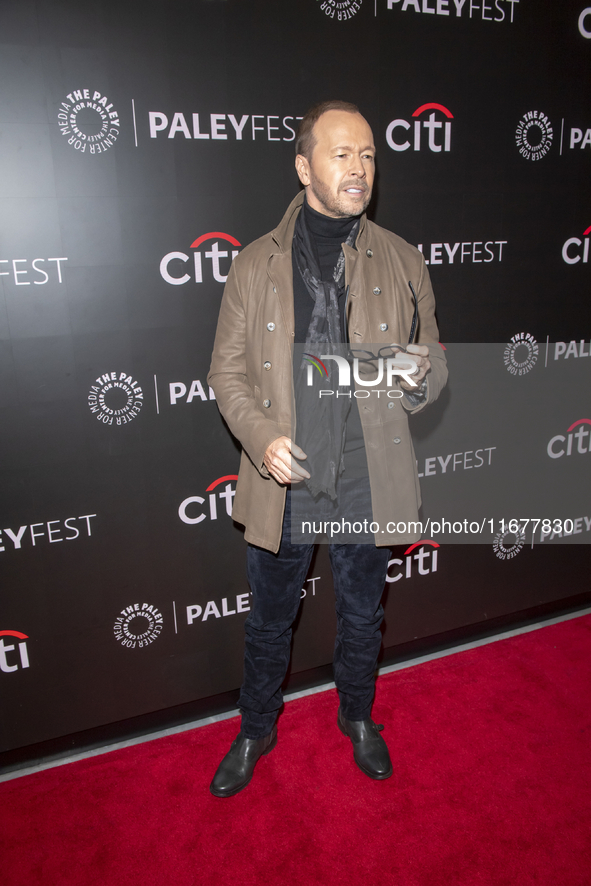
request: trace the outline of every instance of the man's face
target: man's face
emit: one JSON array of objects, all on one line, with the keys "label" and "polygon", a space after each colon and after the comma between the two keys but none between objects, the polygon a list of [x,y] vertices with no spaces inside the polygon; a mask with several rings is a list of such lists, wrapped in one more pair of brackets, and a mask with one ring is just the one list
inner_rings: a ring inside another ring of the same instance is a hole
[{"label": "man's face", "polygon": [[313,131],[316,141],[309,161],[301,155],[296,156],[296,168],[299,177],[306,188],[306,194],[309,205],[322,214],[336,218],[361,215],[370,202],[375,171],[375,151],[372,132],[367,122],[360,114],[336,110],[331,110],[324,113],[315,124]]}]

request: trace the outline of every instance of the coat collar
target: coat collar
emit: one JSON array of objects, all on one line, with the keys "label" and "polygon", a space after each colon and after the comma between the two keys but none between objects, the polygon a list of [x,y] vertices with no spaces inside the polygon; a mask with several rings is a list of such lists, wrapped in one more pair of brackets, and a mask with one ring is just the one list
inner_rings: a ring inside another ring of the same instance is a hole
[{"label": "coat collar", "polygon": [[[282,316],[285,332],[292,342],[295,328],[294,311],[292,257],[292,244],[296,219],[302,207],[305,193],[302,189],[291,202],[278,226],[271,233],[272,240],[278,248],[278,252],[273,252],[268,259],[267,272],[274,286]],[[351,282],[353,292],[357,294],[363,291],[362,280],[360,274],[361,266],[356,263],[361,254],[365,255],[370,248],[371,228],[364,213],[361,217],[355,248],[344,246],[345,253],[347,282]],[[360,325],[364,328],[369,324],[366,317],[366,322]]]},{"label": "coat collar", "polygon": [[[291,202],[278,226],[271,233],[272,238],[279,248],[282,253],[291,252],[294,231],[296,219],[303,204],[305,191],[301,190]],[[367,217],[365,212],[361,217],[359,230],[356,241],[356,247],[358,251],[369,249],[370,235],[370,227],[367,222]]]}]

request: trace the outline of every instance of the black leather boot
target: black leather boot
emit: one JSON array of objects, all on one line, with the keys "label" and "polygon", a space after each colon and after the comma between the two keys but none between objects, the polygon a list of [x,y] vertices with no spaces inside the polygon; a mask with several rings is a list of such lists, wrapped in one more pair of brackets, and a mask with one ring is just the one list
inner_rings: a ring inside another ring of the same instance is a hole
[{"label": "black leather boot", "polygon": [[360,721],[346,720],[339,707],[338,716],[338,726],[342,733],[350,738],[353,745],[354,759],[361,771],[372,779],[381,780],[389,778],[393,771],[389,752],[386,744],[379,732],[385,727],[376,724],[369,718]]},{"label": "black leather boot", "polygon": [[276,724],[270,734],[260,739],[255,740],[247,738],[240,732],[232,744],[230,750],[220,763],[210,787],[210,792],[217,797],[231,797],[246,787],[251,779],[257,762],[261,756],[270,753],[276,745],[277,739],[277,729]]}]

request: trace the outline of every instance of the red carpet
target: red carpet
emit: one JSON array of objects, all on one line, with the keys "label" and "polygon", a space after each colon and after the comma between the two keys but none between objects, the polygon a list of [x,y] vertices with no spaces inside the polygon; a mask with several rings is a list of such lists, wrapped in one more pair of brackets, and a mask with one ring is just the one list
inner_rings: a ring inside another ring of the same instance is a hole
[{"label": "red carpet", "polygon": [[389,781],[372,782],[353,765],[351,745],[336,729],[337,696],[331,691],[289,703],[280,720],[278,747],[259,762],[251,786],[232,799],[211,798],[207,787],[218,762],[238,729],[235,719],[0,784],[1,886],[125,886],[131,884],[190,886],[285,884],[432,886],[589,886],[591,882],[591,616],[585,616],[379,678],[374,718],[384,724],[396,771]]}]

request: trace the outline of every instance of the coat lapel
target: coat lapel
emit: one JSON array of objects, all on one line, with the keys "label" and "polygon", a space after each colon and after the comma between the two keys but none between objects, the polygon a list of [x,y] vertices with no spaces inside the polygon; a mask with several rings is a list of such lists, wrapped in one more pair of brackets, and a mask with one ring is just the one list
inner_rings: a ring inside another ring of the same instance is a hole
[{"label": "coat lapel", "polygon": [[304,200],[304,193],[302,190],[290,204],[282,220],[278,226],[271,234],[276,248],[269,258],[267,266],[267,274],[273,285],[274,293],[279,303],[286,334],[290,343],[294,341],[295,320],[294,315],[293,289],[292,245],[295,222]]}]

